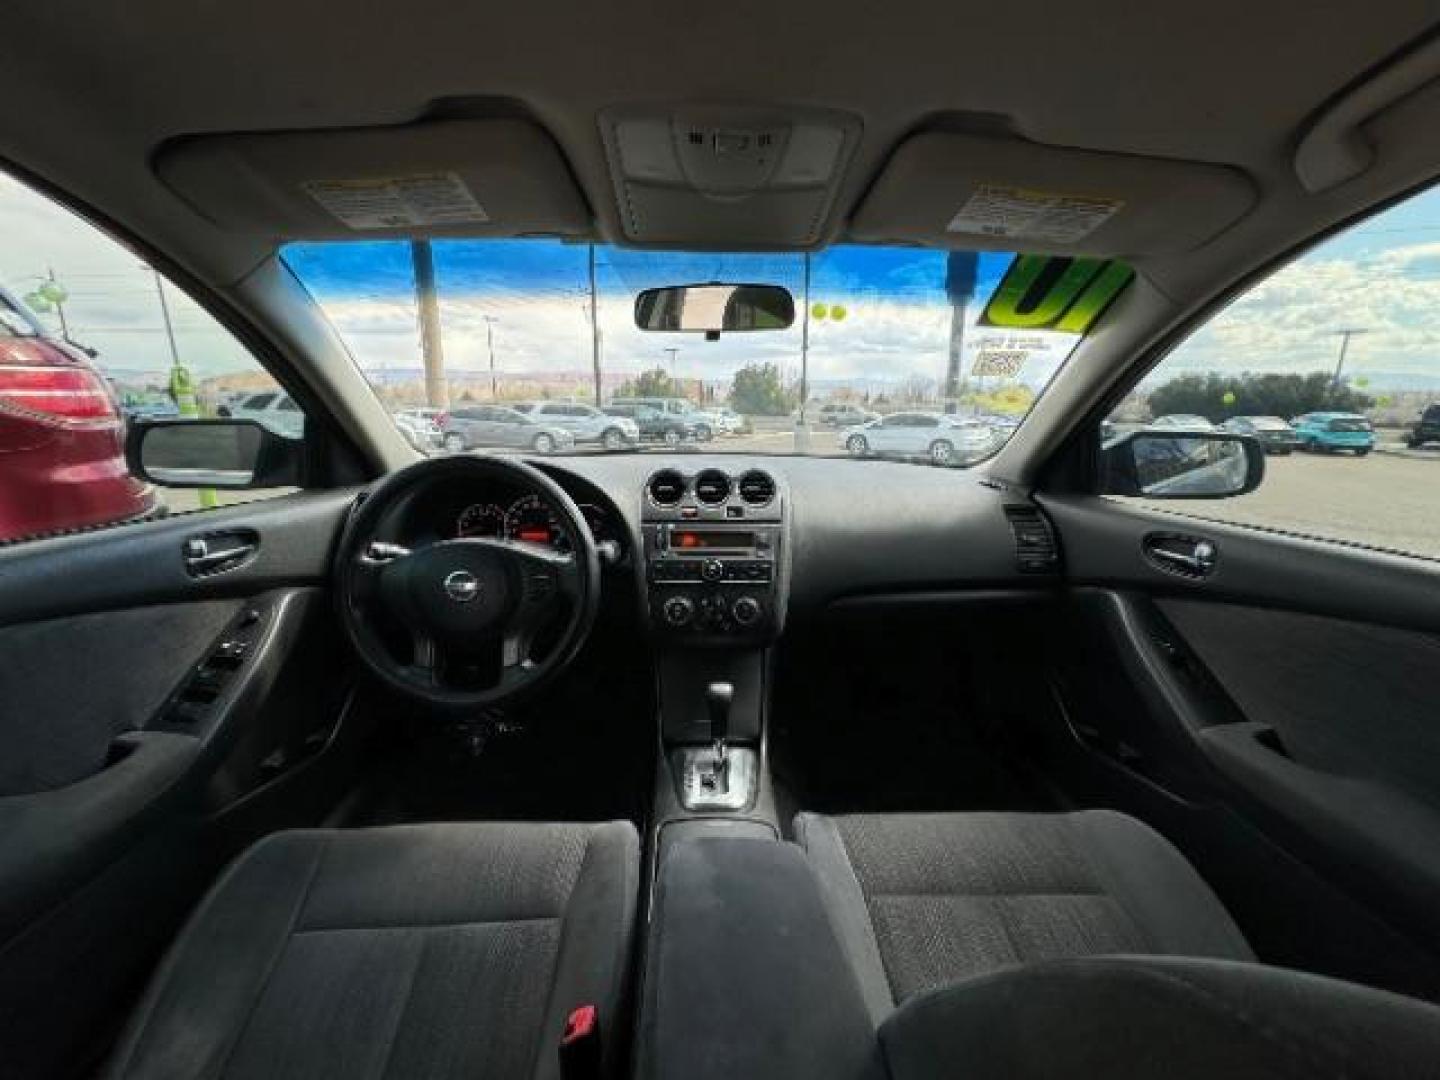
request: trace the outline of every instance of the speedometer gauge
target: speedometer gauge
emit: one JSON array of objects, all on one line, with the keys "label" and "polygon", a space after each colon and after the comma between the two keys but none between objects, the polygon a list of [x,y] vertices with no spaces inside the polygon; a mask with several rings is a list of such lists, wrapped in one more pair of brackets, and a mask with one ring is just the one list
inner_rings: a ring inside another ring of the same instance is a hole
[{"label": "speedometer gauge", "polygon": [[457,518],[455,532],[456,537],[470,537],[499,538],[506,534],[506,515],[499,506],[488,503],[477,503],[465,507]]},{"label": "speedometer gauge", "polygon": [[558,548],[568,547],[556,513],[535,494],[522,497],[510,506],[505,517],[505,530],[508,537],[513,540],[550,546]]}]

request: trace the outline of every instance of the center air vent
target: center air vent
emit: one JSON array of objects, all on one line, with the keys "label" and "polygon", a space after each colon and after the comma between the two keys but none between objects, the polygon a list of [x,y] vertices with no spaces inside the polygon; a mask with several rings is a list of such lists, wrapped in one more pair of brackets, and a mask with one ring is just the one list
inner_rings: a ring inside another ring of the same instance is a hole
[{"label": "center air vent", "polygon": [[1036,506],[1005,506],[1005,513],[1009,521],[1016,547],[1017,568],[1024,573],[1048,573],[1057,569],[1059,560],[1057,545],[1048,521]]},{"label": "center air vent", "polygon": [[777,488],[772,477],[763,471],[753,470],[742,475],[737,486],[741,499],[746,503],[753,506],[762,506],[768,504],[774,497]]},{"label": "center air vent", "polygon": [[649,496],[654,504],[661,507],[672,507],[678,505],[685,493],[686,485],[683,475],[675,470],[662,470],[652,476],[647,486]]},{"label": "center air vent", "polygon": [[731,480],[724,472],[714,469],[707,469],[699,473],[695,478],[694,489],[697,500],[708,505],[718,505],[724,503],[729,497],[731,490]]}]

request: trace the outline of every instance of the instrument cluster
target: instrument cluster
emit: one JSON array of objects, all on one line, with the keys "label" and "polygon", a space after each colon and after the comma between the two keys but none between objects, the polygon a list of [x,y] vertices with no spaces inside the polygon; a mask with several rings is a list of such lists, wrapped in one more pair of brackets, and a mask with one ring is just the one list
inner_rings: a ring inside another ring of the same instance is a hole
[{"label": "instrument cluster", "polygon": [[[449,531],[450,536],[456,538],[475,537],[504,539],[548,546],[561,551],[568,550],[570,543],[553,508],[538,495],[530,493],[508,502],[479,501],[467,504],[458,511]],[[621,538],[610,517],[603,509],[592,503],[580,502],[579,507],[597,542],[610,541],[621,544]]]}]

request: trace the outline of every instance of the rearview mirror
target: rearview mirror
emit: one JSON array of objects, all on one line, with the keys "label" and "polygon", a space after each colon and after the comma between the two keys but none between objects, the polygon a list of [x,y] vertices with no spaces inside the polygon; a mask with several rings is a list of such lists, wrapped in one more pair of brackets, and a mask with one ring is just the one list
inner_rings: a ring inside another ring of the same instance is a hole
[{"label": "rearview mirror", "polygon": [[642,290],[635,301],[635,324],[643,331],[698,332],[714,335],[721,333],[787,329],[793,324],[795,315],[794,300],[788,289],[774,285],[709,283]]},{"label": "rearview mirror", "polygon": [[1255,438],[1220,432],[1183,432],[1135,431],[1106,442],[1101,450],[1101,494],[1163,499],[1207,499],[1232,497],[1253,491],[1263,480],[1265,468],[1264,450]]},{"label": "rearview mirror", "polygon": [[303,441],[281,436],[255,421],[235,419],[145,421],[131,426],[127,434],[126,455],[131,473],[163,487],[234,489],[264,488],[300,485]]}]

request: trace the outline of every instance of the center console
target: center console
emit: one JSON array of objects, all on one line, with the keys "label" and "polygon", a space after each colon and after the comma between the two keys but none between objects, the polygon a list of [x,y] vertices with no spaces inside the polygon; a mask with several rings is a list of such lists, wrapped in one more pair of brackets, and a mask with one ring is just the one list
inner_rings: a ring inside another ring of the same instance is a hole
[{"label": "center console", "polygon": [[677,819],[717,816],[767,816],[757,805],[764,801],[763,732],[769,652],[785,623],[788,562],[784,489],[771,473],[755,468],[732,470],[709,466],[690,471],[667,467],[649,476],[643,491],[641,519],[645,606],[656,651],[662,740],[669,790],[661,792]]},{"label": "center console", "polygon": [[671,468],[656,473],[647,481],[642,518],[643,548],[651,625],[662,638],[691,645],[721,647],[763,644],[776,637],[782,624],[785,541],[783,496],[771,474],[753,468],[737,475],[709,467],[691,476]]}]

